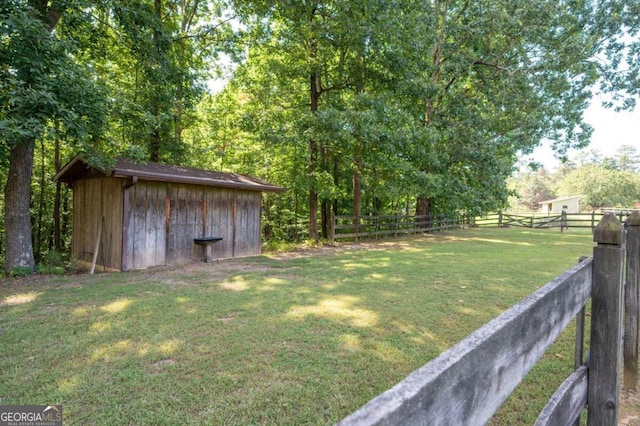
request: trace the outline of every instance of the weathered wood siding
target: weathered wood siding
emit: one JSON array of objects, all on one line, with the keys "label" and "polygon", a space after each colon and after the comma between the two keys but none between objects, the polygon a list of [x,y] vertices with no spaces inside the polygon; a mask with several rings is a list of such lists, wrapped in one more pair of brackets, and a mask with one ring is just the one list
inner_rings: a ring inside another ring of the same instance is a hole
[{"label": "weathered wood siding", "polygon": [[261,237],[260,220],[261,198],[255,196],[253,192],[236,190],[236,200],[235,213],[236,217],[235,224],[235,232],[234,239],[235,243],[234,252],[234,257],[246,256],[260,254]]},{"label": "weathered wood siding", "polygon": [[212,246],[211,255],[213,259],[255,255],[260,253],[261,238],[260,233],[261,203],[261,192],[174,183],[140,181],[135,185],[126,189],[128,205],[125,221],[127,230],[124,269],[136,269],[203,259],[204,255],[202,247],[193,243],[194,238],[213,237],[221,237],[224,239]]},{"label": "weathered wood siding", "polygon": [[139,183],[130,187],[125,190],[128,198],[127,208],[123,220],[127,226],[124,256],[124,269],[135,269],[166,264],[165,200],[166,196],[166,184],[157,182],[144,182],[143,184]]},{"label": "weathered wood siding", "polygon": [[87,179],[79,180],[74,183],[73,200],[74,213],[73,218],[73,231],[72,248],[73,258],[82,264],[91,264],[99,233],[100,241],[96,266],[98,270],[120,270],[122,266],[122,225],[123,199],[122,194],[123,180],[112,178],[104,178],[102,179]]},{"label": "weathered wood siding", "polygon": [[202,236],[203,222],[202,218],[203,204],[203,193],[205,187],[183,184],[168,183],[164,184],[167,189],[166,196],[168,199],[167,203],[169,207],[169,219],[167,225],[168,244],[167,245],[167,263],[178,263],[202,257],[198,252],[199,248],[193,243],[193,239]]},{"label": "weathered wood siding", "polygon": [[233,221],[234,190],[224,189],[221,188],[216,190],[212,188],[206,191],[206,215],[207,219],[202,237],[221,237],[223,240],[213,245],[211,252],[212,258],[229,258],[234,256],[233,241],[234,232]]}]

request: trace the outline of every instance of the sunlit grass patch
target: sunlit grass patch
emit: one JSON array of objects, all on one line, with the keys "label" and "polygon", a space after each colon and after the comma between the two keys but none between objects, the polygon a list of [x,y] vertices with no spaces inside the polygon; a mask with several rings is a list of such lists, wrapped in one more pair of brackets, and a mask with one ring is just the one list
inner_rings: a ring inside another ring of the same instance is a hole
[{"label": "sunlit grass patch", "polygon": [[0,307],[5,306],[9,306],[20,305],[34,301],[41,293],[37,292],[29,292],[27,293],[20,293],[5,297],[0,303]]}]

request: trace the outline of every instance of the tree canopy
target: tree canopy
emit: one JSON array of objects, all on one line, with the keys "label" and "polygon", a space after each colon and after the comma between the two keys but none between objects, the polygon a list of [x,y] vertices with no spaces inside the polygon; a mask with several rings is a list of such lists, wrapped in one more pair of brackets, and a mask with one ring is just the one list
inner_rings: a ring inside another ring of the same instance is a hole
[{"label": "tree canopy", "polygon": [[[592,130],[582,119],[594,91],[611,92],[613,108],[632,108],[639,93],[640,47],[640,7],[635,0],[567,1],[364,0],[357,2],[340,0],[260,1],[234,0],[106,0],[0,0],[0,148],[5,154],[0,172],[5,188],[2,249],[7,270],[34,267],[32,240],[39,260],[48,251],[63,250],[69,237],[67,192],[48,182],[65,158],[82,149],[94,162],[107,164],[114,155],[253,174],[289,188],[286,194],[264,197],[265,235],[284,238],[301,237],[300,224],[305,223],[308,238],[327,237],[333,216],[397,213],[480,213],[506,206],[510,192],[506,182],[521,155],[531,152],[542,140],[550,140],[556,152],[587,146]],[[608,165],[637,174],[637,154],[630,152]],[[223,74],[228,81],[222,92],[208,92],[207,82]],[[31,238],[32,217],[39,236]],[[31,198],[32,179],[37,201]]]}]

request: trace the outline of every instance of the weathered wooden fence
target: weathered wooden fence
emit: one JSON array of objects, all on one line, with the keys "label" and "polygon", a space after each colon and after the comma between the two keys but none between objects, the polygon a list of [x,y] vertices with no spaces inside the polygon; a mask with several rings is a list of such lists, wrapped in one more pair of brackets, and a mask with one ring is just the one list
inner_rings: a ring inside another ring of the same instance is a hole
[{"label": "weathered wooden fence", "polygon": [[[432,361],[415,371],[399,383],[338,423],[342,426],[353,425],[479,425],[487,422],[572,319],[577,317],[576,350],[576,370],[563,383],[540,414],[536,425],[574,425],[588,402],[588,425],[616,425],[618,413],[623,309],[623,277],[626,258],[625,347],[625,387],[637,386],[638,311],[638,263],[640,259],[640,213],[636,212],[628,220],[626,232],[615,215],[605,215],[595,229],[593,256],[583,261],[479,329]],[[588,361],[584,364],[584,328],[581,324],[588,299],[591,299],[591,334]]]},{"label": "weathered wooden fence", "polygon": [[[330,222],[332,226],[328,233],[331,240],[348,239],[373,239],[386,238],[450,230],[467,226],[487,227],[518,226],[528,228],[587,228],[594,229],[603,216],[602,212],[581,213],[561,215],[535,214],[524,215],[515,213],[500,212],[476,217],[461,215],[455,217],[442,215],[429,215],[425,216],[407,215],[354,216],[340,215],[336,216]],[[292,241],[299,241],[308,238],[309,219],[305,218],[285,223],[269,223],[263,220],[265,238],[269,239],[273,236],[276,229],[276,238]],[[632,210],[617,210],[613,212],[622,223],[630,214]]]},{"label": "weathered wooden fence", "polygon": [[[589,213],[575,213],[555,214],[522,214],[503,212],[496,213],[474,218],[472,224],[476,226],[495,227],[509,226],[531,228],[589,228],[594,229],[605,214],[610,214],[614,212],[593,212]],[[618,210],[614,213],[621,223],[631,214],[631,210]]]},{"label": "weathered wooden fence", "polygon": [[[561,230],[569,228],[587,228],[594,229],[606,213],[585,213],[545,215],[537,214],[521,215],[512,213],[498,212],[498,213],[472,218],[465,216],[452,217],[443,215],[430,215],[426,216],[406,215],[354,216],[335,216],[332,221],[333,227],[330,231],[332,240],[347,239],[374,239],[394,237],[430,232],[444,231],[468,226],[491,227],[522,227],[536,229],[557,228]],[[631,213],[631,210],[619,210],[614,213],[620,222],[625,222]]]},{"label": "weathered wooden fence", "polygon": [[382,215],[380,216],[335,216],[333,223],[332,239],[350,239],[371,238],[375,239],[408,235],[427,232],[433,232],[442,231],[459,228],[464,225],[464,218],[453,218],[442,215]]}]

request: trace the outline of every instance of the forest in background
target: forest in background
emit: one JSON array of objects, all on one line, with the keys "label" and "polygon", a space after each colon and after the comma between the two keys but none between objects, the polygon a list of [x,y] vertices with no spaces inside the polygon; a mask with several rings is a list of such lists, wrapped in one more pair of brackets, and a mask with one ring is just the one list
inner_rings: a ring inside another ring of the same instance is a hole
[{"label": "forest in background", "polygon": [[[594,92],[610,93],[612,108],[633,109],[638,93],[640,4],[632,0],[587,1],[339,0],[234,0],[0,0],[0,182],[4,189],[0,227],[0,252],[7,270],[33,271],[37,262],[66,253],[70,238],[70,190],[51,181],[51,177],[78,151],[96,165],[107,167],[116,156],[254,175],[287,188],[286,194],[264,196],[264,224],[271,238],[286,238],[282,226],[305,222],[311,240],[327,236],[331,214],[478,214],[505,207],[511,193],[508,183],[520,157],[547,139],[559,154],[587,145],[592,129],[583,122],[583,114]],[[215,78],[227,81],[221,92],[209,89]]]}]

